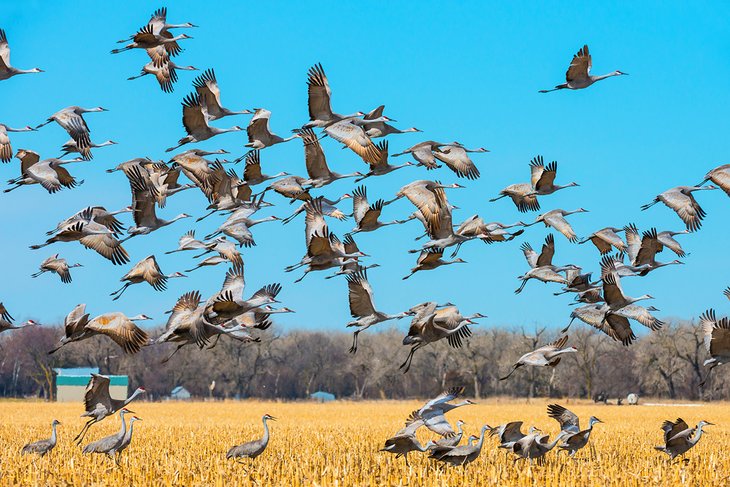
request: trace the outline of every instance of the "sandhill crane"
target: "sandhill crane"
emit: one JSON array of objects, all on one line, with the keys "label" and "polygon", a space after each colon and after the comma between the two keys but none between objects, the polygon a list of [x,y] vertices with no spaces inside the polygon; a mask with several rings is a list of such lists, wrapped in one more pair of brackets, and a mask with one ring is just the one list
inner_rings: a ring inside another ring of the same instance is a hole
[{"label": "sandhill crane", "polygon": [[143,314],[130,318],[120,312],[107,313],[90,320],[85,312],[85,304],[77,306],[65,319],[65,337],[61,339],[60,345],[48,353],[53,353],[65,344],[89,338],[95,335],[103,335],[108,337],[120,346],[126,354],[137,353],[142,347],[148,343],[148,335],[133,323],[137,321],[152,319]]},{"label": "sandhill crane", "polygon": [[[243,176],[246,183],[250,186],[258,185],[268,180],[291,175],[286,172],[280,172],[274,175],[267,175],[263,174],[261,169],[260,152],[259,150],[251,150],[242,157],[245,159],[245,166]],[[240,158],[235,161],[236,162],[240,160]]]},{"label": "sandhill crane", "polygon": [[143,168],[138,168],[150,188],[151,192],[154,197],[159,208],[164,208],[166,205],[167,198],[182,191],[196,187],[196,184],[188,184],[182,185],[177,182],[181,171],[181,167],[169,167],[162,163],[146,164]]},{"label": "sandhill crane", "polygon": [[10,65],[10,48],[5,31],[0,28],[0,81],[5,80],[17,75],[43,72],[43,70],[36,68],[25,70],[16,68]]},{"label": "sandhill crane", "polygon": [[416,262],[416,266],[411,269],[410,273],[402,278],[404,280],[409,278],[417,272],[427,270],[432,270],[442,266],[458,263],[467,263],[463,259],[459,258],[451,260],[443,260],[443,255],[444,249],[435,247],[422,250]]},{"label": "sandhill crane", "polygon": [[176,278],[187,277],[178,271],[168,275],[162,273],[154,255],[150,255],[133,266],[134,267],[119,280],[125,283],[120,289],[109,295],[114,296],[113,300],[118,300],[130,285],[146,282],[157,291],[164,291],[166,288],[166,281],[171,278]]},{"label": "sandhill crane", "polygon": [[[354,118],[347,118],[334,123],[328,124],[324,127],[324,132],[333,139],[343,144],[350,149],[356,154],[365,162],[369,164],[374,164],[380,160],[381,156],[377,147],[366,134],[362,127],[362,121]],[[389,117],[381,117],[376,121],[390,121]]]},{"label": "sandhill crane", "polygon": [[[337,199],[332,200],[322,197],[322,211],[324,216],[335,218],[339,220],[344,220],[351,216],[344,213],[335,206],[343,200],[352,198],[351,193],[345,193]],[[298,215],[306,211],[306,202],[300,205],[290,216],[281,221],[286,224],[293,220]]]},{"label": "sandhill crane", "polygon": [[571,322],[561,332],[567,331],[576,318],[591,326],[603,332],[613,339],[620,342],[626,346],[630,345],[636,338],[627,318],[616,313],[609,313],[604,305],[596,304],[590,304],[574,309],[571,313]]},{"label": "sandhill crane", "polygon": [[557,162],[553,161],[545,166],[543,156],[539,155],[530,161],[531,175],[531,184],[534,190],[532,194],[539,195],[549,195],[561,189],[578,186],[578,183],[572,182],[565,185],[555,185],[554,182],[557,172]]},{"label": "sandhill crane", "polygon": [[422,445],[415,436],[414,431],[412,433],[409,422],[407,422],[406,427],[398,431],[393,437],[386,439],[384,446],[380,451],[388,452],[396,455],[396,458],[404,457],[406,466],[409,466],[407,457],[408,453],[414,451],[427,452],[427,447]]},{"label": "sandhill crane", "polygon": [[662,263],[655,260],[656,254],[662,251],[664,247],[660,240],[656,229],[652,228],[642,234],[641,240],[638,239],[638,232],[635,226],[629,226],[626,231],[627,239],[629,243],[628,252],[631,264],[635,268],[640,269],[638,274],[642,276],[647,274],[651,271],[668,265],[679,264],[683,264],[683,262],[676,260],[669,262]]},{"label": "sandhill crane", "polygon": [[489,202],[494,202],[505,197],[510,197],[517,208],[520,212],[536,211],[540,210],[540,206],[535,194],[534,196],[532,186],[528,183],[518,183],[508,186],[499,192],[500,196],[490,199]]},{"label": "sandhill crane", "polygon": [[659,310],[653,306],[645,307],[635,304],[630,304],[612,312],[614,314],[636,321],[654,331],[660,329],[665,323],[655,317],[650,313]]},{"label": "sandhill crane", "polygon": [[476,443],[467,445],[458,446],[441,455],[436,457],[437,460],[447,463],[453,466],[464,466],[476,460],[480,454],[484,439],[485,433],[490,428],[488,425],[484,425],[481,429],[480,435]]},{"label": "sandhill crane", "polygon": [[109,393],[109,389],[110,381],[109,377],[92,373],[92,377],[87,386],[84,398],[85,413],[80,416],[90,418],[79,433],[73,440],[80,444],[91,426],[122,409],[131,402],[138,396],[147,392],[143,387],[138,387],[128,398],[121,400],[112,398]]},{"label": "sandhill crane", "polygon": [[199,94],[195,93],[190,93],[184,99],[182,103],[183,109],[182,123],[188,135],[180,139],[177,145],[166,149],[166,152],[170,152],[186,144],[203,141],[220,134],[244,130],[239,126],[234,126],[230,128],[224,129],[208,125],[209,120],[206,108]]},{"label": "sandhill crane", "polygon": [[227,275],[221,290],[205,302],[205,318],[208,323],[216,325],[225,323],[240,316],[248,311],[255,310],[269,304],[281,302],[276,299],[283,287],[278,283],[266,285],[256,291],[248,300],[244,300],[242,295],[243,289],[243,265],[234,265],[234,279]]},{"label": "sandhill crane", "polygon": [[687,255],[681,245],[674,237],[678,235],[691,233],[687,230],[677,231],[679,232],[669,231],[662,231],[657,234],[657,238],[660,244],[668,248],[674,252],[678,257],[682,258]]},{"label": "sandhill crane", "polygon": [[620,252],[627,252],[628,248],[625,242],[621,238],[618,233],[625,231],[625,229],[612,227],[606,227],[595,232],[584,239],[578,241],[577,244],[582,244],[589,241],[593,243],[602,255],[610,253],[613,246]]},{"label": "sandhill crane", "polygon": [[[489,436],[497,436],[501,447],[507,444],[513,443],[527,436],[521,431],[523,425],[523,421],[512,421],[498,426],[489,428],[490,430]],[[531,427],[528,434],[532,434],[537,430],[533,427]]]},{"label": "sandhill crane", "polygon": [[[165,6],[154,11],[146,25],[150,27],[155,35],[162,35],[166,37],[172,37],[168,31],[171,29],[182,28],[193,28],[197,26],[189,22],[181,24],[167,24],[167,10]],[[171,51],[171,55],[175,55],[182,51],[176,44],[172,45],[168,44],[167,46]],[[134,35],[130,37],[116,42],[118,43],[123,43],[133,39]]]},{"label": "sandhill crane", "polygon": [[97,453],[105,454],[109,455],[109,453],[116,445],[120,444],[124,437],[126,432],[126,425],[125,414],[134,412],[124,407],[119,411],[120,425],[120,430],[116,433],[102,438],[86,445],[82,450],[82,454]]},{"label": "sandhill crane", "polygon": [[35,127],[36,129],[55,121],[68,133],[75,142],[80,152],[89,149],[91,143],[90,138],[90,130],[83,117],[83,113],[102,112],[109,111],[102,107],[86,108],[75,106],[70,106],[55,113],[44,122]]},{"label": "sandhill crane", "polygon": [[574,456],[576,452],[586,446],[588,443],[594,424],[604,422],[594,416],[590,416],[588,426],[585,430],[581,430],[579,424],[579,418],[571,411],[558,404],[552,404],[548,405],[548,416],[558,421],[561,427],[561,432],[566,432],[570,434],[563,435],[562,441],[557,447],[568,452],[569,456]]},{"label": "sandhill crane", "polygon": [[[207,341],[207,337],[203,329],[205,326],[203,319],[204,308],[199,306],[201,302],[201,296],[198,290],[186,293],[179,297],[165,325],[165,330],[160,336],[155,339],[154,343],[178,343],[177,348],[164,358],[161,363],[165,363],[182,348],[187,345],[196,344],[201,348]],[[227,278],[231,272],[229,271]]]},{"label": "sandhill crane", "polygon": [[262,418],[264,430],[264,434],[262,438],[244,443],[233,447],[227,452],[226,457],[228,459],[232,459],[249,458],[254,459],[264,452],[268,444],[270,436],[267,421],[275,421],[278,419],[266,413]]},{"label": "sandhill crane", "polygon": [[107,140],[98,144],[90,141],[87,148],[80,149],[77,144],[75,140],[71,139],[62,145],[62,152],[61,156],[65,156],[72,153],[77,153],[81,154],[84,160],[94,159],[90,149],[95,148],[99,148],[114,145],[118,143],[112,140]]},{"label": "sandhill crane", "polygon": [[442,162],[459,177],[464,177],[471,180],[479,179],[480,173],[475,164],[468,155],[468,153],[482,153],[490,151],[482,147],[474,149],[468,149],[457,142],[448,145],[442,146],[440,150],[433,153],[436,158]]},{"label": "sandhill crane", "polygon": [[307,248],[307,254],[298,263],[285,268],[285,272],[290,272],[300,267],[307,266],[305,273],[294,282],[299,282],[310,272],[340,266],[359,257],[368,256],[362,252],[347,253],[344,244],[333,234],[329,230],[324,218],[322,207],[322,196],[306,203],[306,212],[305,241]]},{"label": "sandhill crane", "polygon": [[12,128],[0,122],[0,161],[4,163],[11,162],[13,151],[9,137],[7,132],[25,132],[36,130],[29,126],[22,128]]},{"label": "sandhill crane", "polygon": [[717,366],[730,361],[730,318],[726,317],[718,319],[713,309],[709,309],[700,316],[700,321],[699,325],[704,336],[704,344],[710,358],[703,363],[704,367],[709,367],[707,375],[700,384],[701,388],[709,377],[712,370]]},{"label": "sandhill crane", "polygon": [[426,169],[435,169],[441,166],[437,164],[434,152],[440,152],[442,147],[447,145],[447,144],[429,140],[430,141],[425,141],[415,145],[399,153],[393,154],[393,157],[398,157],[405,154],[409,154],[422,166],[426,167]]},{"label": "sandhill crane", "polygon": [[149,75],[154,76],[160,86],[161,90],[166,93],[172,93],[174,90],[174,83],[178,82],[177,70],[192,71],[196,71],[199,69],[191,65],[185,66],[178,65],[171,61],[165,62],[160,65],[153,60],[143,66],[139,75],[127,77],[127,80],[134,80]]},{"label": "sandhill crane", "polygon": [[144,168],[145,166],[154,162],[148,157],[138,157],[140,158],[135,158],[122,162],[111,168],[105,170],[106,173],[113,173],[118,171],[122,171],[126,174],[130,168],[136,166],[140,166]]},{"label": "sandhill crane", "polygon": [[133,49],[143,49],[147,50],[162,46],[174,45],[175,47],[165,49],[168,56],[163,58],[161,61],[169,61],[169,55],[173,56],[182,51],[176,41],[187,39],[192,39],[192,37],[186,34],[181,34],[177,36],[173,37],[167,32],[159,32],[152,26],[148,24],[140,29],[131,39],[131,42],[122,48],[110,50],[111,54],[116,54]]},{"label": "sandhill crane", "polygon": [[230,115],[247,114],[252,114],[253,112],[247,109],[240,111],[232,111],[222,106],[220,98],[220,91],[216,77],[213,69],[207,69],[193,81],[193,85],[198,93],[205,108],[208,120],[216,120]]},{"label": "sandhill crane", "polygon": [[365,114],[361,112],[357,112],[350,115],[341,115],[333,112],[331,106],[331,91],[328,80],[321,63],[317,63],[309,69],[307,73],[308,97],[308,105],[310,121],[304,125],[304,128],[313,127],[323,127],[330,123],[339,121],[346,118],[358,117]]},{"label": "sandhill crane", "polygon": [[241,254],[238,251],[235,244],[227,240],[225,236],[221,236],[205,244],[204,252],[193,257],[195,258],[199,258],[211,252],[217,252],[220,256],[225,258],[235,264],[239,264],[243,263]]},{"label": "sandhill crane", "polygon": [[215,266],[223,263],[230,262],[227,258],[218,255],[216,256],[212,256],[202,260],[202,261],[198,262],[196,266],[190,269],[184,270],[189,273],[203,267]]},{"label": "sandhill crane", "polygon": [[367,198],[367,188],[364,186],[360,186],[353,191],[353,215],[355,220],[356,226],[350,233],[369,232],[385,226],[404,223],[403,221],[397,220],[389,222],[380,222],[379,217],[384,206],[388,204],[382,199],[377,200],[374,204],[370,205]]},{"label": "sandhill crane", "polygon": [[442,436],[449,436],[455,434],[455,430],[445,418],[446,413],[457,408],[475,404],[475,402],[468,399],[455,403],[450,402],[463,395],[464,391],[464,387],[453,387],[443,392],[434,398],[428,401],[419,409],[412,412],[409,418],[412,421],[411,426],[415,432],[418,427],[424,426],[431,431]]},{"label": "sandhill crane", "polygon": [[[456,183],[449,185],[442,185],[437,181],[417,180],[402,187],[396,194],[396,199],[406,197],[420,212],[427,232],[431,240],[422,245],[423,249],[433,247],[445,248],[450,246],[457,245],[469,240],[479,237],[479,235],[464,235],[455,233],[452,222],[452,207],[449,203],[444,189],[451,188],[464,188]],[[453,258],[459,250],[460,245],[452,254]],[[410,250],[412,254],[419,250]]]},{"label": "sandhill crane", "polygon": [[305,184],[310,185],[315,188],[319,188],[338,180],[346,178],[364,176],[361,172],[356,172],[348,174],[342,174],[331,171],[327,163],[326,157],[319,141],[318,137],[311,128],[300,129],[295,130],[296,136],[302,139],[304,147],[306,168],[309,178]]},{"label": "sandhill crane", "polygon": [[[418,349],[445,338],[452,348],[461,348],[463,339],[472,335],[468,325],[477,323],[474,320],[487,316],[477,313],[467,316],[463,316],[456,306],[448,306],[437,310],[436,303],[431,302],[417,312],[412,320],[408,333],[403,340],[403,345],[411,345],[411,349],[406,359],[400,367],[405,374],[409,371],[414,354]],[[414,314],[414,308],[410,308],[410,314]]]},{"label": "sandhill crane", "polygon": [[389,149],[387,140],[384,140],[375,145],[378,152],[378,159],[374,162],[370,163],[370,170],[364,175],[356,179],[355,182],[359,182],[371,176],[381,176],[402,168],[417,165],[409,161],[408,161],[401,165],[392,165],[388,163],[388,153]]},{"label": "sandhill crane", "polygon": [[375,122],[368,122],[369,120],[380,119],[383,115],[385,105],[381,105],[363,116],[363,126],[367,135],[372,138],[384,137],[388,135],[416,132],[421,132],[423,131],[413,127],[401,130],[388,124],[383,121]]},{"label": "sandhill crane", "polygon": [[84,329],[89,319],[89,314],[85,312],[86,304],[79,304],[64,318],[64,337],[61,338],[57,347],[47,353],[52,354],[65,345],[72,342],[80,340],[89,336],[94,335],[92,331]]},{"label": "sandhill crane", "polygon": [[649,299],[653,299],[653,296],[647,294],[634,298],[624,294],[620,284],[620,277],[615,272],[611,272],[602,277],[603,285],[603,295],[608,309],[615,311],[639,301]]},{"label": "sandhill crane", "polygon": [[[97,221],[94,216],[95,208],[89,207],[72,217],[69,223],[62,223],[60,227],[55,230],[55,234],[49,238],[44,243],[30,246],[31,249],[36,250],[57,242],[70,242],[77,241],[85,247],[93,250],[116,265],[124,264],[129,262],[129,257],[126,251],[122,246],[120,241],[113,237],[114,230]],[[110,222],[110,227],[115,228],[114,224]],[[100,221],[107,221],[102,216]]]},{"label": "sandhill crane", "polygon": [[537,217],[535,222],[524,225],[529,226],[542,222],[548,227],[554,228],[564,235],[570,242],[577,242],[578,238],[571,226],[565,218],[566,216],[577,213],[588,212],[588,210],[579,207],[577,210],[569,211],[558,209],[552,210]]},{"label": "sandhill crane", "polygon": [[463,221],[454,233],[464,236],[479,238],[484,242],[488,244],[496,242],[504,242],[509,241],[525,232],[523,229],[513,232],[506,231],[516,226],[524,226],[524,223],[518,222],[511,224],[503,224],[499,222],[493,222],[487,223],[478,215],[475,215]]},{"label": "sandhill crane", "polygon": [[40,440],[26,444],[21,450],[21,454],[36,454],[42,457],[51,452],[55,447],[57,443],[57,432],[56,430],[57,426],[62,424],[62,423],[54,419],[51,424],[52,428],[51,438]]},{"label": "sandhill crane", "polygon": [[70,272],[70,268],[82,267],[82,264],[78,263],[69,265],[65,258],[59,258],[59,254],[54,254],[54,255],[46,259],[41,263],[39,271],[30,276],[34,278],[38,277],[47,271],[58,275],[63,283],[70,283],[72,280]]},{"label": "sandhill crane", "polygon": [[262,108],[257,108],[246,129],[249,142],[244,146],[256,149],[263,149],[270,146],[292,140],[298,136],[296,134],[287,138],[283,138],[271,132],[269,124],[271,113],[270,111]]},{"label": "sandhill crane", "polygon": [[672,188],[657,195],[653,201],[642,206],[641,209],[643,211],[660,202],[675,211],[685,224],[688,230],[692,232],[699,230],[706,214],[694,197],[692,193],[696,191],[705,190],[714,190],[719,188],[710,184],[709,186],[680,186]]},{"label": "sandhill crane", "polygon": [[269,185],[266,190],[270,189],[283,196],[292,200],[290,203],[296,200],[307,201],[312,199],[308,189],[304,189],[304,185],[308,182],[305,178],[298,176],[289,176],[278,180]]},{"label": "sandhill crane", "polygon": [[566,270],[566,279],[568,282],[566,286],[561,290],[563,291],[553,293],[554,295],[558,295],[570,292],[578,293],[590,291],[601,288],[597,284],[592,281],[592,273],[582,273],[582,269],[576,265],[575,268],[573,268]]},{"label": "sandhill crane", "polygon": [[426,447],[430,452],[432,457],[438,456],[446,452],[459,445],[463,436],[463,426],[465,422],[459,419],[456,423],[456,432],[453,434],[443,436],[439,440],[433,441],[429,441]]},{"label": "sandhill crane", "polygon": [[548,234],[542,247],[540,254],[537,254],[529,243],[525,242],[520,247],[531,269],[523,275],[517,277],[522,281],[519,288],[514,292],[517,294],[521,293],[529,279],[536,279],[546,283],[549,282],[555,282],[567,285],[569,281],[560,272],[580,269],[571,264],[564,266],[556,266],[552,264],[552,259],[555,251],[554,238],[552,234]]},{"label": "sandhill crane", "polygon": [[669,455],[669,459],[672,460],[678,456],[683,455],[699,441],[703,432],[703,427],[715,424],[704,420],[700,421],[695,428],[690,428],[683,419],[679,418],[673,422],[669,420],[665,421],[662,425],[662,429],[664,432],[664,446],[655,446],[654,448]]},{"label": "sandhill crane", "polygon": [[523,366],[540,366],[544,367],[548,366],[553,367],[557,366],[561,359],[561,355],[568,353],[573,353],[577,352],[577,348],[572,346],[564,349],[569,337],[565,335],[552,343],[541,347],[525,354],[512,366],[512,370],[505,376],[499,380],[505,380],[512,375],[514,371]]},{"label": "sandhill crane", "polygon": [[356,353],[359,333],[376,324],[395,319],[401,319],[409,315],[407,312],[403,312],[395,314],[388,314],[377,310],[373,302],[373,290],[367,278],[367,270],[361,269],[346,276],[349,292],[348,296],[351,315],[355,320],[348,323],[346,327],[355,327],[357,328],[353,335],[353,343],[349,351],[351,353]]},{"label": "sandhill crane", "polygon": [[548,442],[549,435],[541,435],[537,432],[527,435],[523,438],[511,444],[504,446],[518,456],[516,460],[521,458],[530,460],[537,459],[538,464],[542,464],[544,460],[545,455],[562,441],[563,437],[570,434],[562,430],[552,442]]},{"label": "sandhill crane", "polygon": [[8,330],[24,328],[24,327],[38,325],[34,320],[29,320],[19,326],[13,325],[14,319],[7,310],[4,305],[0,301],[0,333]]},{"label": "sandhill crane", "polygon": [[708,172],[705,176],[704,180],[696,186],[703,186],[706,182],[711,181],[721,189],[730,197],[730,164],[726,164],[717,167]]},{"label": "sandhill crane", "polygon": [[165,220],[157,217],[155,209],[156,203],[156,199],[153,193],[155,190],[148,185],[138,166],[132,167],[128,176],[132,195],[133,217],[135,225],[127,230],[129,235],[125,240],[137,235],[145,235],[184,218],[188,218],[191,216],[183,212],[170,220]]},{"label": "sandhill crane", "polygon": [[[242,217],[232,219],[231,217],[218,227],[216,231],[206,236],[206,239],[211,239],[221,234],[231,237],[238,242],[241,247],[250,247],[256,245],[252,234],[250,228],[261,223],[272,221],[278,221],[282,219],[273,215],[259,219],[253,219]],[[229,255],[236,255],[229,252]]]},{"label": "sandhill crane", "polygon": [[[349,275],[353,274],[361,269],[369,269],[379,267],[379,264],[376,263],[368,265],[361,265],[360,266],[358,256],[346,259],[343,259],[339,270],[333,274],[325,277],[325,279],[330,279],[342,275]],[[346,234],[343,241],[344,253],[350,255],[357,255],[361,252],[351,234]]]},{"label": "sandhill crane", "polygon": [[52,158],[41,160],[39,154],[33,151],[21,149],[17,152],[16,156],[21,162],[21,176],[8,181],[9,184],[16,185],[4,190],[5,194],[26,185],[39,184],[51,194],[58,192],[63,187],[71,189],[83,184],[83,180],[78,181],[62,166],[68,164],[81,161],[83,159],[78,158],[66,160]]},{"label": "sandhill crane", "polygon": [[183,152],[172,157],[170,161],[172,163],[171,169],[181,168],[183,173],[208,196],[210,189],[213,185],[213,181],[215,174],[212,163],[203,156],[218,154],[226,154],[229,152],[222,149],[214,151],[207,151],[196,149],[192,149]]},{"label": "sandhill crane", "polygon": [[617,70],[607,74],[595,76],[589,74],[592,66],[592,59],[587,45],[584,45],[573,57],[566,74],[566,83],[561,84],[552,89],[538,91],[544,93],[565,89],[575,90],[587,88],[596,82],[611,77],[629,74]]},{"label": "sandhill crane", "polygon": [[115,463],[120,467],[120,460],[122,452],[128,448],[131,443],[133,432],[133,426],[136,421],[142,421],[142,419],[136,416],[132,416],[134,417],[130,418],[129,425],[122,439],[117,443],[114,446],[111,450],[107,452],[108,455],[115,458]]}]

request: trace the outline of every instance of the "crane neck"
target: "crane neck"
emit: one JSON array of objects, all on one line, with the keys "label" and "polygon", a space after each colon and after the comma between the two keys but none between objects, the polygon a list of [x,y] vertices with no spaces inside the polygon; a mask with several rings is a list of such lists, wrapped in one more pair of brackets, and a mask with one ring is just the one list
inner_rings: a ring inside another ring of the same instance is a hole
[{"label": "crane neck", "polygon": [[269,440],[269,428],[267,422],[267,418],[263,418],[264,434],[262,438],[262,443],[267,444]]},{"label": "crane neck", "polygon": [[54,422],[52,425],[52,434],[50,440],[51,444],[55,445],[57,440],[57,434],[56,430],[57,426]]},{"label": "crane neck", "polygon": [[694,445],[698,442],[702,435],[703,431],[703,425],[699,425],[696,430],[692,438],[690,443]]}]

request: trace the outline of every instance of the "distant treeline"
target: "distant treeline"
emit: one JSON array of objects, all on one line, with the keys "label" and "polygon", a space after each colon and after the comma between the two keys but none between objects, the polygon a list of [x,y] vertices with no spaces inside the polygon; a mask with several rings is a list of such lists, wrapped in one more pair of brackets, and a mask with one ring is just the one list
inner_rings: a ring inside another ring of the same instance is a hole
[{"label": "distant treeline", "polygon": [[473,336],[459,349],[450,348],[444,341],[417,351],[409,374],[403,374],[399,369],[410,348],[401,344],[403,335],[392,329],[381,331],[369,330],[361,335],[357,355],[348,354],[352,335],[344,331],[294,331],[282,334],[260,332],[261,342],[244,344],[222,337],[213,350],[199,350],[194,346],[185,347],[166,364],[159,363],[172,349],[172,345],[150,346],[137,355],[127,356],[107,338],[97,337],[69,345],[52,355],[47,354],[62,334],[61,327],[42,326],[7,332],[0,336],[0,396],[53,398],[53,367],[98,366],[104,374],[128,374],[132,388],[142,384],[148,391],[148,399],[163,399],[175,386],[182,385],[196,397],[209,397],[209,384],[216,382],[211,395],[220,398],[272,398],[299,399],[319,390],[330,392],[341,398],[365,399],[429,397],[452,385],[465,385],[470,396],[480,397],[503,395],[520,397],[545,396],[596,397],[602,392],[613,400],[631,393],[654,397],[715,400],[730,398],[730,388],[722,367],[717,368],[703,389],[698,386],[707,372],[702,365],[706,357],[701,331],[693,323],[668,323],[660,332],[643,335],[628,348],[580,324],[574,324],[570,331],[570,344],[578,347],[578,353],[567,355],[556,368],[521,368],[507,381],[498,380],[522,354],[557,338],[557,332],[541,329],[475,328]]}]

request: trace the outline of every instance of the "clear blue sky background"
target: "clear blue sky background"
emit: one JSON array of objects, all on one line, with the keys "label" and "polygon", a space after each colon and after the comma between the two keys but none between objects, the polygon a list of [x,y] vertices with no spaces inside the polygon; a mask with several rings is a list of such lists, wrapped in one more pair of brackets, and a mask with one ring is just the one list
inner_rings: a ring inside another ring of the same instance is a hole
[{"label": "clear blue sky background", "polygon": [[[321,2],[315,5],[284,2],[168,2],[170,23],[198,23],[175,63],[215,69],[225,105],[232,109],[264,107],[272,111],[271,128],[282,136],[307,121],[306,70],[322,61],[333,89],[333,107],[339,112],[367,111],[382,103],[400,127],[418,126],[425,133],[391,136],[391,153],[432,138],[488,148],[493,152],[473,155],[483,177],[449,193],[457,222],[477,212],[488,221],[530,220],[536,216],[519,214],[510,201],[488,202],[503,186],[529,180],[528,161],[537,154],[559,161],[558,182],[578,181],[581,185],[541,199],[542,209],[585,207],[592,212],[569,218],[580,237],[608,225],[680,230],[684,227],[676,214],[661,205],[640,213],[639,207],[670,186],[698,183],[707,170],[727,161],[730,63],[726,20],[730,7],[719,3],[649,2],[626,4],[515,2]],[[108,297],[130,266],[114,266],[78,244],[58,244],[36,252],[27,249],[58,221],[91,204],[117,209],[130,204],[131,196],[123,173],[107,174],[103,170],[133,157],[168,158],[163,151],[183,135],[180,104],[196,73],[182,72],[174,94],[162,93],[153,77],[127,82],[148,59],[142,50],[110,55],[116,41],[135,32],[162,2],[2,2],[0,23],[10,39],[14,66],[43,68],[46,72],[0,82],[0,121],[13,126],[36,125],[66,105],[105,106],[110,112],[86,115],[96,143],[112,138],[120,145],[96,150],[93,162],[70,166],[71,173],[87,181],[82,187],[50,195],[37,185],[0,195],[0,254],[3,258],[0,298],[18,319],[33,317],[47,323],[58,322],[77,303],[86,302],[92,315],[119,309],[129,314],[146,313],[161,323],[179,295],[194,288],[209,296],[220,286],[226,267],[198,270],[185,279],[170,280],[168,291],[159,294],[145,284],[131,287],[119,302]],[[527,240],[537,249],[548,232],[536,225],[512,243],[488,246],[476,241],[464,246],[460,255],[469,262],[402,279],[416,259],[406,252],[422,229],[413,222],[356,237],[362,249],[383,266],[370,272],[377,308],[393,313],[425,300],[451,300],[467,314],[479,311],[490,316],[482,326],[523,325],[563,326],[568,320],[570,296],[553,297],[554,287],[531,281],[521,295],[512,294],[527,266],[518,245]],[[721,292],[730,282],[727,257],[730,198],[718,191],[697,194],[708,216],[700,233],[679,237],[687,251],[686,266],[662,269],[645,278],[626,279],[624,285],[628,295],[653,294],[661,316],[693,318],[709,306],[729,310]],[[313,273],[300,284],[292,284],[298,273],[285,274],[282,267],[298,261],[304,251],[303,220],[282,227],[278,222],[253,228],[258,246],[244,251],[249,294],[265,283],[282,282],[281,299],[298,314],[277,317],[278,328],[341,329],[349,319],[345,280],[323,280],[324,273]],[[154,252],[166,273],[193,267],[192,253],[163,256],[195,222],[186,220],[126,244],[133,263]],[[618,69],[630,73],[579,92],[536,93],[563,81],[567,63],[584,42],[590,45],[596,75]],[[447,168],[431,172],[413,167],[367,183],[370,198],[389,197],[413,179],[458,180]],[[30,148],[47,157],[57,157],[68,135],[54,123],[34,133],[12,134],[14,148]],[[305,173],[301,143],[297,140],[262,151],[265,172]],[[557,234],[556,263],[575,263],[598,272],[598,251],[590,245],[576,246]],[[54,252],[87,267],[73,270],[74,284],[62,285],[56,276],[29,277],[43,259]],[[201,216],[207,203],[196,189],[174,197],[158,215],[169,219],[182,211]],[[322,142],[334,171],[366,170],[361,160],[328,138]],[[226,148],[235,156],[244,153],[245,133],[224,134],[197,146],[208,149]],[[258,214],[286,217],[294,207],[274,193],[267,198],[277,205]],[[382,219],[403,218],[414,210],[406,200],[387,207]],[[351,180],[343,180],[320,191],[332,199],[354,188]],[[18,176],[19,162],[0,165],[2,180]],[[215,216],[195,227],[204,236],[223,219]],[[216,121],[217,126],[247,125],[248,116]],[[340,237],[353,226],[352,220],[330,226]],[[659,260],[676,258],[667,249]]]}]

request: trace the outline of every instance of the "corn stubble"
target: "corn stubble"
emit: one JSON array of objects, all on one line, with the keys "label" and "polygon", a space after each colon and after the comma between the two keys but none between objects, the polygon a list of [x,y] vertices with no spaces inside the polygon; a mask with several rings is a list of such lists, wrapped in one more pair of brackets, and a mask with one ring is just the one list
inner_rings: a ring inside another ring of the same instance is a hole
[{"label": "corn stubble", "polygon": [[[496,439],[487,438],[481,456],[465,469],[441,466],[421,454],[410,454],[410,468],[393,455],[379,451],[385,440],[402,426],[407,414],[421,404],[417,401],[311,403],[241,402],[189,403],[138,403],[133,410],[145,420],[137,425],[131,447],[123,454],[120,468],[115,467],[112,460],[101,456],[84,456],[71,440],[83,425],[78,404],[9,401],[0,403],[0,485],[199,485],[214,486],[247,485],[333,486],[430,485],[663,485],[727,485],[730,477],[730,407],[722,403],[692,407],[608,406],[569,402],[564,403],[583,419],[594,413],[606,422],[595,427],[591,440],[596,456],[587,448],[577,453],[575,461],[556,451],[548,453],[544,467],[513,460],[512,455],[496,448]],[[526,427],[532,424],[555,435],[558,425],[544,414],[548,401],[484,401],[448,414],[450,422],[466,420],[465,433],[474,435],[485,422],[492,426],[512,420],[524,420]],[[718,424],[688,455],[689,463],[671,463],[652,447],[661,443],[661,421],[679,416],[694,425],[702,416]],[[267,412],[280,419],[271,425],[271,440],[266,451],[256,460],[238,463],[224,459],[229,447],[262,436],[261,416]],[[44,458],[19,455],[24,443],[49,436],[52,418],[60,419],[58,447]],[[87,437],[88,442],[117,431],[119,425],[116,417],[95,426]],[[423,429],[417,435],[424,444],[431,435]]]}]

